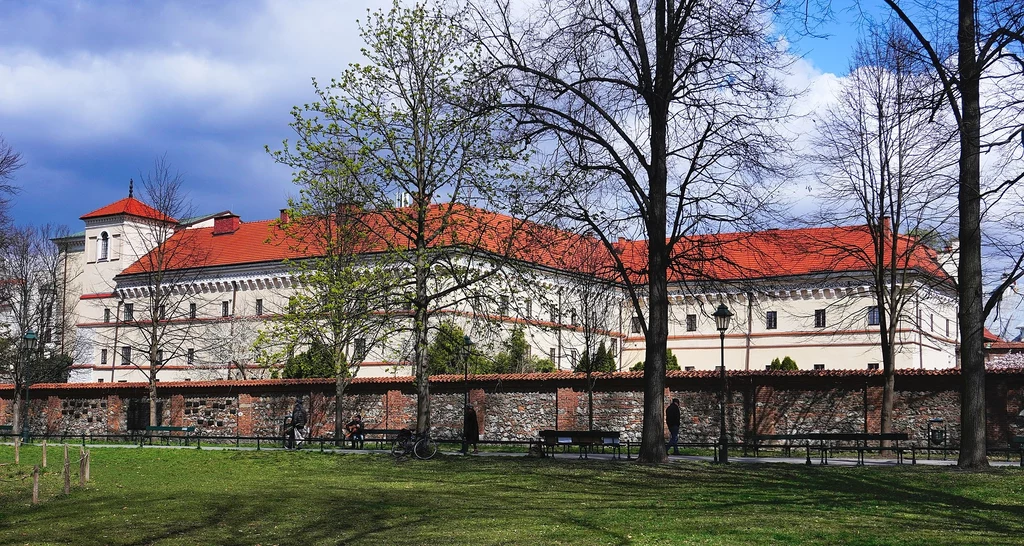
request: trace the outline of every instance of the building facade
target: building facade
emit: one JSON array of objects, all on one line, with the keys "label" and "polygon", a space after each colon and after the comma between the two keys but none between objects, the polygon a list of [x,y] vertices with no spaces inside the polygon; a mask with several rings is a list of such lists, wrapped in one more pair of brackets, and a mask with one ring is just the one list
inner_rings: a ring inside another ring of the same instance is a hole
[{"label": "building facade", "polygon": [[[85,231],[62,240],[65,257],[81,274],[74,279],[73,293],[81,294],[73,310],[80,347],[71,381],[143,382],[153,356],[159,363],[158,381],[266,378],[280,363],[261,361],[253,352],[253,341],[287,310],[291,299],[304,288],[293,264],[312,252],[274,242],[285,218],[248,222],[227,211],[179,222],[130,196],[82,216]],[[718,237],[715,257],[699,267],[678,268],[671,278],[669,347],[684,370],[713,370],[719,365],[722,339],[711,315],[722,302],[735,314],[724,337],[724,359],[727,370],[763,370],[774,358],[792,357],[800,369],[872,369],[882,365],[878,336],[879,313],[871,287],[869,266],[847,257],[823,259],[822,240],[864,246],[857,227],[808,230],[774,230],[760,234],[726,234]],[[598,240],[566,234],[568,242],[516,256],[509,273],[489,276],[485,289],[471,295],[454,293],[434,313],[434,322],[451,321],[463,328],[481,354],[495,354],[515,329],[523,329],[531,356],[550,359],[557,370],[571,370],[584,353],[593,353],[602,342],[614,357],[617,370],[628,370],[643,360],[646,347],[642,333],[645,298],[632,298],[606,267],[608,260]],[[954,368],[957,364],[956,300],[947,256],[924,249],[914,259],[903,286],[908,295],[897,330],[896,368]],[[401,332],[368,349],[359,376],[411,375],[411,341]],[[615,253],[633,257],[642,241],[619,241]],[[154,247],[172,242],[178,257],[154,257]],[[400,309],[392,314],[397,324],[412,319]],[[493,264],[466,262],[465,267],[498,267]],[[508,219],[488,212],[493,223]]]}]

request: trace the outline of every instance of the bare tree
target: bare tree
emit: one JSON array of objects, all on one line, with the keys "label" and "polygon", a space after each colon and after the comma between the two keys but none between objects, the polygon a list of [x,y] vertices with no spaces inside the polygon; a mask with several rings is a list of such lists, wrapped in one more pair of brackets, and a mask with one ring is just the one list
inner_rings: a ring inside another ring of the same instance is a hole
[{"label": "bare tree", "polygon": [[[843,261],[855,259],[870,269],[870,284],[875,304],[868,312],[868,324],[877,324],[884,376],[880,432],[891,433],[896,353],[901,324],[917,323],[911,309],[921,291],[944,281],[952,290],[955,283],[929,258],[926,233],[943,229],[952,214],[951,200],[955,160],[949,124],[931,109],[933,97],[941,90],[930,68],[913,53],[913,38],[898,26],[871,29],[871,36],[861,41],[837,104],[826,111],[819,123],[812,160],[824,189],[820,212],[812,222],[831,226],[866,225],[854,245],[832,238],[810,242],[819,248],[808,250]],[[865,315],[859,312],[843,314],[861,321]]]},{"label": "bare tree", "polygon": [[417,432],[430,430],[430,406],[427,353],[431,329],[437,327],[436,314],[447,309],[469,309],[479,297],[473,290],[495,275],[505,258],[515,250],[522,222],[474,207],[475,202],[510,200],[526,191],[508,189],[529,181],[513,170],[519,152],[500,137],[504,129],[500,116],[480,110],[496,96],[491,82],[473,77],[472,66],[477,62],[465,36],[446,14],[419,6],[404,10],[396,5],[388,12],[374,12],[362,27],[367,64],[353,65],[327,87],[314,86],[320,101],[294,110],[292,127],[299,133],[294,148],[275,153],[276,159],[298,171],[320,171],[323,165],[343,165],[355,161],[360,178],[358,203],[374,213],[357,217],[376,246],[377,257],[406,276],[394,289],[406,302],[413,366],[417,381]]},{"label": "bare tree", "polygon": [[573,369],[586,375],[588,403],[588,429],[593,430],[593,392],[599,374],[614,371],[614,359],[603,341],[609,334],[621,308],[621,290],[613,280],[617,276],[602,244],[589,237],[580,240],[575,252],[565,255],[565,269],[572,273],[569,288],[570,324],[577,333],[582,342],[582,354],[578,361],[572,363]]},{"label": "bare tree", "polygon": [[10,199],[16,193],[18,188],[13,183],[14,177],[14,173],[24,165],[22,155],[11,147],[0,134],[0,226],[6,230],[10,225],[11,220],[9,216],[9,211],[11,202]]},{"label": "bare tree", "polygon": [[[27,407],[23,407],[23,390],[37,382],[62,382],[67,380],[74,359],[61,352],[60,335],[70,327],[59,310],[60,284],[64,279],[61,254],[51,239],[54,235],[66,234],[66,228],[54,228],[48,225],[39,227],[20,227],[12,229],[10,239],[0,252],[0,271],[3,277],[0,283],[0,308],[6,316],[6,331],[0,340],[4,364],[0,369],[0,379],[11,381],[15,386],[14,430],[21,432],[23,423],[22,414],[27,418]],[[25,344],[25,335],[30,332],[35,333],[36,345],[31,352]]]},{"label": "bare tree", "polygon": [[[1016,168],[1002,171],[990,184],[982,184],[982,154],[1003,154],[1020,159],[1019,144],[1024,133],[1021,76],[1024,71],[1024,5],[1016,0],[961,0],[923,4],[909,0],[884,0],[914,37],[926,62],[930,63],[942,85],[941,101],[935,108],[947,107],[954,120],[959,141],[958,174],[959,247],[958,284],[961,348],[960,357],[963,382],[961,413],[961,448],[958,461],[960,468],[987,467],[985,399],[984,330],[985,317],[996,304],[1003,291],[1024,274],[1024,253],[1019,252],[1008,261],[1012,269],[990,294],[988,300],[984,300],[982,257],[984,243],[982,234],[983,206],[993,207],[993,203],[1024,179],[1024,169]],[[982,101],[983,83],[985,88],[994,90]]]},{"label": "bare tree", "polygon": [[612,259],[646,341],[644,412],[640,462],[665,461],[663,422],[669,275],[678,268],[688,268],[686,256],[694,251],[704,259],[709,253],[696,248],[703,239],[683,240],[688,235],[718,231],[719,226],[749,222],[766,202],[760,186],[781,167],[777,160],[786,144],[770,127],[787,113],[787,94],[778,77],[785,62],[771,34],[772,3],[699,0],[610,0],[605,2],[544,0],[512,9],[510,2],[481,0],[475,9],[478,40],[494,60],[492,70],[509,81],[502,106],[515,117],[526,138],[547,140],[553,166],[566,182],[562,193],[554,197],[562,216],[596,233]]},{"label": "bare tree", "polygon": [[185,190],[183,174],[173,170],[164,157],[156,160],[151,171],[141,176],[143,198],[150,209],[146,214],[133,215],[130,222],[126,222],[124,242],[141,258],[114,278],[115,286],[127,301],[120,308],[119,327],[126,344],[137,343],[143,351],[144,359],[132,359],[128,363],[146,376],[149,386],[150,410],[150,425],[157,425],[157,375],[173,359],[182,357],[195,336],[196,324],[188,306],[195,298],[194,283],[201,278],[211,257],[210,247],[199,236],[200,230],[180,229],[177,221],[194,215]]}]

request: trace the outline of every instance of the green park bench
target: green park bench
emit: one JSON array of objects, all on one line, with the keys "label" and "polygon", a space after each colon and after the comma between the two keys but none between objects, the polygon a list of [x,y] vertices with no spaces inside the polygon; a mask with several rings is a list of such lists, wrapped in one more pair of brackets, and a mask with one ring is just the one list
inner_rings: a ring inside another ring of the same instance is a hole
[{"label": "green park bench", "polygon": [[11,435],[13,432],[13,425],[0,425],[0,435]]}]

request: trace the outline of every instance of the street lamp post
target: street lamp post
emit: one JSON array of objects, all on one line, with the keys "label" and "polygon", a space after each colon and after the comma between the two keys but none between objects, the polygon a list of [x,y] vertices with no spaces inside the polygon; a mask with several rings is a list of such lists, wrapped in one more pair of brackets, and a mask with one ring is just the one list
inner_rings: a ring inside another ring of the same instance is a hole
[{"label": "street lamp post", "polygon": [[468,369],[469,363],[469,351],[474,344],[468,335],[463,337],[463,343],[462,354],[464,365],[464,403],[463,407],[464,417],[464,424],[462,448],[462,453],[468,453],[468,439],[466,434],[465,421],[465,416],[469,403]]},{"label": "street lamp post", "polygon": [[730,320],[733,314],[724,303],[720,303],[717,309],[713,314],[716,322],[717,329],[720,333],[721,351],[721,363],[720,370],[721,386],[719,455],[718,462],[722,464],[728,464],[728,443],[726,421],[726,412],[727,378],[724,357],[724,341],[725,333],[728,329]]},{"label": "street lamp post", "polygon": [[30,368],[31,354],[35,348],[37,339],[36,332],[29,330],[23,335],[24,363],[23,374],[25,385],[25,420],[22,426],[22,433],[23,441],[27,442],[30,434],[30,409],[29,388],[31,385],[31,377]]}]

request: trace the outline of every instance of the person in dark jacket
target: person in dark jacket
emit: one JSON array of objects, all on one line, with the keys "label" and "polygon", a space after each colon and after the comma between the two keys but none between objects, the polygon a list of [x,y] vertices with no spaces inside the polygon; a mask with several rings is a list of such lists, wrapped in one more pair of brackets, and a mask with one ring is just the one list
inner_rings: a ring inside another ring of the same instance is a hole
[{"label": "person in dark jacket", "polygon": [[289,447],[294,449],[300,446],[305,436],[305,429],[308,418],[306,411],[302,404],[302,399],[297,399],[291,415],[291,430]]},{"label": "person in dark jacket", "polygon": [[473,453],[478,453],[477,445],[479,441],[479,426],[476,412],[472,405],[466,405],[464,417],[464,440],[463,453],[468,452],[469,446],[472,445]]},{"label": "person in dark jacket", "polygon": [[353,418],[345,426],[349,438],[353,449],[359,448],[363,447],[365,427],[360,414],[355,414]]},{"label": "person in dark jacket", "polygon": [[666,421],[670,434],[670,439],[666,449],[672,448],[674,454],[679,455],[677,444],[680,425],[680,404],[678,399],[673,399],[672,403],[666,410]]}]

